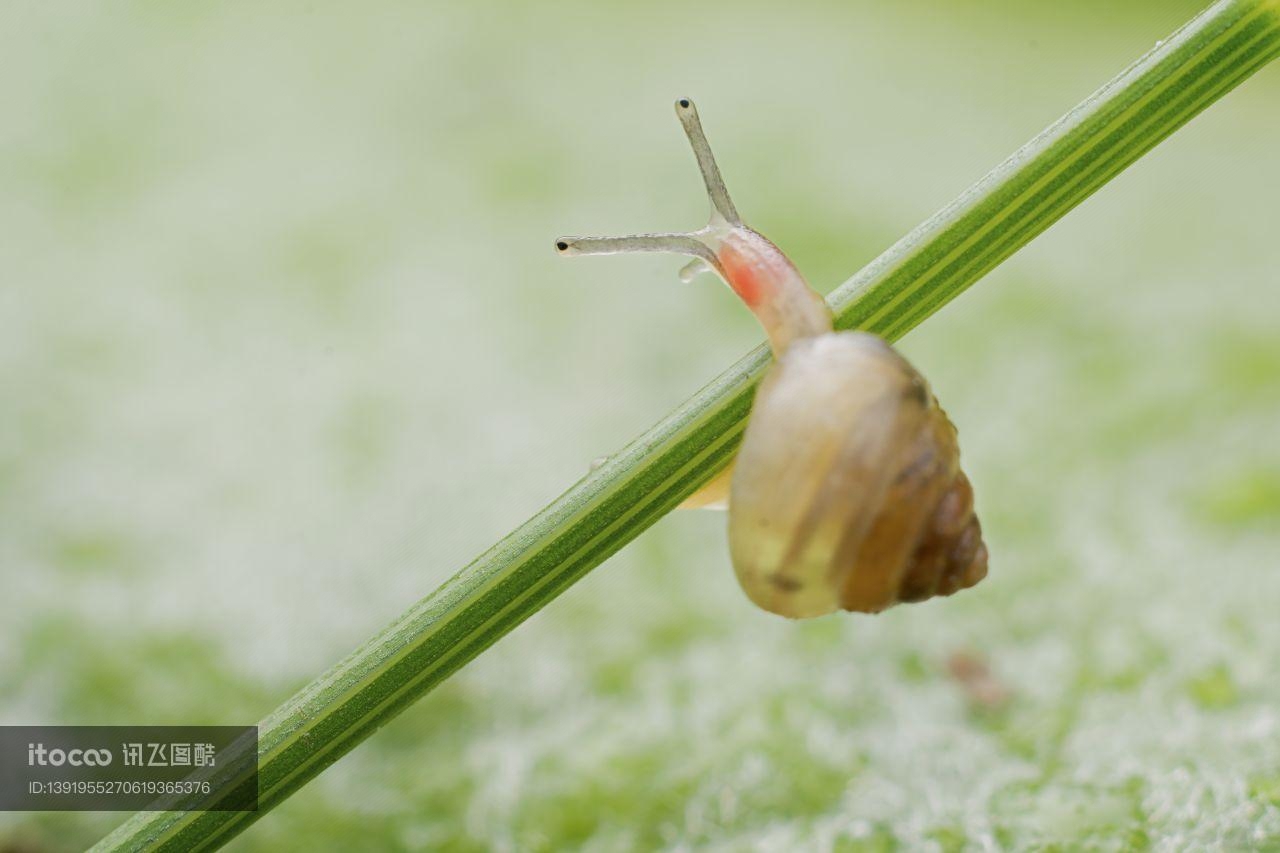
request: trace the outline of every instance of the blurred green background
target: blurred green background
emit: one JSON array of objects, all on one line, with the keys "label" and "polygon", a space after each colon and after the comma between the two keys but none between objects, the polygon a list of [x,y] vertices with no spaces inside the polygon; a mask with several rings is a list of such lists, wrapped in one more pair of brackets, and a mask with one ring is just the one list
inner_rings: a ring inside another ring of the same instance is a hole
[{"label": "blurred green background", "polygon": [[[694,95],[738,208],[826,292],[1198,10],[1201,1],[867,3],[444,3],[6,4],[0,29],[0,390],[0,721],[8,723],[250,723],[354,647],[760,340],[751,316],[709,278],[682,287],[674,258],[559,260],[554,236],[699,226],[706,204],[670,101]],[[729,567],[722,515],[675,513],[243,835],[231,848],[942,850],[1042,847],[1280,848],[1280,214],[1280,73],[1272,67],[1231,95],[902,342],[957,423],[992,554],[992,576],[973,592],[880,615],[789,623],[749,606]],[[0,849],[75,850],[125,818],[120,814],[0,815]],[[946,667],[956,653],[984,659],[1011,700],[997,709],[976,705]]]}]

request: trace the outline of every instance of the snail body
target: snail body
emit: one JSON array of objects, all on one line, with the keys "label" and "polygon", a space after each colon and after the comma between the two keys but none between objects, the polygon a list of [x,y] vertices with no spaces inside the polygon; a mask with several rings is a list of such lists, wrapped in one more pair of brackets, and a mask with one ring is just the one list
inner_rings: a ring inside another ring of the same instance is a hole
[{"label": "snail body", "polygon": [[739,582],[749,598],[767,611],[794,618],[817,616],[840,610],[879,612],[899,602],[920,601],[974,585],[987,574],[987,557],[968,479],[960,469],[957,433],[922,376],[884,340],[866,332],[834,332],[829,308],[776,246],[741,222],[724,186],[691,101],[682,98],[675,107],[693,146],[713,208],[710,224],[696,232],[609,238],[560,238],[556,248],[564,255],[662,251],[694,256],[682,278],[707,270],[716,272],[757,316],[768,335],[776,359],[759,387],[741,447],[730,471],[716,478],[689,502],[695,506],[728,505],[730,554]]}]

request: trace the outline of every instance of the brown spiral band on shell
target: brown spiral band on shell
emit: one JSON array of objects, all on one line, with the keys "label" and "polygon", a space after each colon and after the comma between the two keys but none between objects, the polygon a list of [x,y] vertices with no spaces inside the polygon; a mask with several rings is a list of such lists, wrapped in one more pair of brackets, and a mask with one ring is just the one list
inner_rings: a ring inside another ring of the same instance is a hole
[{"label": "brown spiral band on shell", "polygon": [[898,600],[904,602],[919,602],[935,596],[948,596],[962,589],[972,587],[986,576],[988,556],[979,521],[973,511],[973,494],[971,485],[963,472],[959,472],[939,503],[909,562],[899,587]]}]

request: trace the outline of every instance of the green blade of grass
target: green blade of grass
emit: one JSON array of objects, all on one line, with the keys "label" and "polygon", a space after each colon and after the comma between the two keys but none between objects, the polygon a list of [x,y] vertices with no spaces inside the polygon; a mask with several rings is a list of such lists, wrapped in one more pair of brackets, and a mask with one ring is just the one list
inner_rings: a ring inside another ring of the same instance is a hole
[{"label": "green blade of grass", "polygon": [[[260,724],[258,812],[141,812],[101,841],[97,849],[210,849],[225,843],[647,528],[721,469],[737,449],[757,382],[770,359],[763,345],[732,366],[679,408],[465,568],[339,664],[294,695]],[[1280,53],[1280,0],[1222,0],[1206,10],[1002,163],[949,206],[910,233],[831,295],[839,327],[868,329],[891,339],[899,338],[1073,208],[1152,147]]]}]

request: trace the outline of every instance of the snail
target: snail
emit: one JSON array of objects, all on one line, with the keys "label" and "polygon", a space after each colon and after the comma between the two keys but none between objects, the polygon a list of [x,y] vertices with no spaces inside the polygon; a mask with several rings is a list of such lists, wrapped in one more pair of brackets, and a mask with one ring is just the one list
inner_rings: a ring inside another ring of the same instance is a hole
[{"label": "snail", "polygon": [[738,580],[749,598],[765,610],[792,618],[814,617],[841,610],[877,613],[899,602],[916,602],[973,586],[987,574],[987,551],[975,513],[971,484],[959,466],[957,432],[920,373],[885,341],[867,332],[836,332],[826,300],[808,286],[789,259],[766,238],[743,223],[731,201],[691,100],[679,99],[674,107],[693,149],[712,208],[709,224],[697,231],[613,237],[560,237],[555,246],[562,256],[664,251],[694,258],[679,274],[685,282],[701,272],[713,271],[730,286],[764,326],[775,360],[760,384],[736,460],[684,505],[722,507],[727,500],[730,554]]}]

